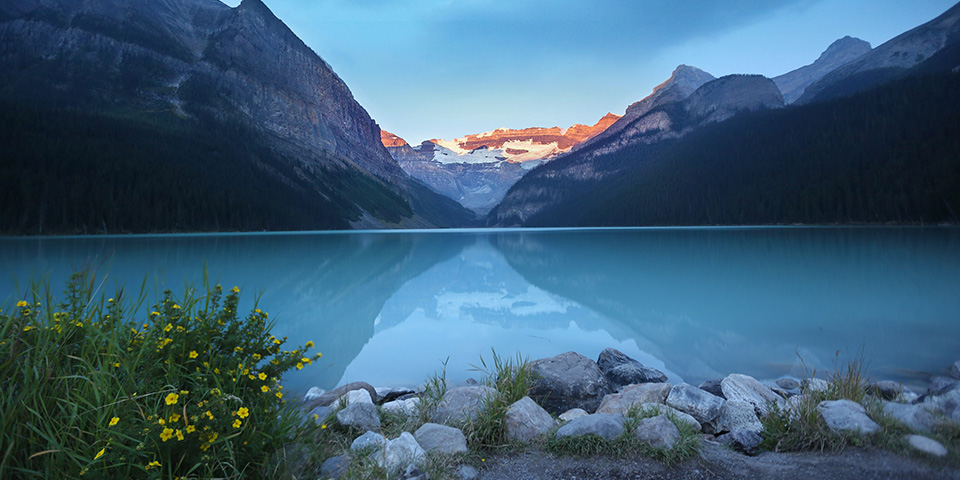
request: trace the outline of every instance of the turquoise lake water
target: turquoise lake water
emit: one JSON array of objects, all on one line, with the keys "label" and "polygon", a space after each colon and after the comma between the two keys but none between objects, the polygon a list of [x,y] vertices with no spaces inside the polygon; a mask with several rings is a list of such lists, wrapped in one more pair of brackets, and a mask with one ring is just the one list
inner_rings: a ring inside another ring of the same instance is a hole
[{"label": "turquoise lake water", "polygon": [[150,289],[181,291],[188,282],[200,284],[203,267],[226,288],[241,286],[246,308],[261,291],[260,307],[278,322],[274,332],[298,344],[313,340],[324,357],[312,366],[288,374],[284,383],[296,392],[316,385],[326,389],[355,380],[382,386],[417,386],[447,363],[447,378],[455,383],[481,376],[470,368],[494,348],[502,356],[522,355],[535,359],[573,350],[595,359],[601,350],[611,346],[668,374],[670,381],[698,382],[736,372],[766,379],[829,371],[837,361],[864,355],[872,378],[898,380],[917,387],[960,357],[960,229],[952,228],[708,228],[528,230],[480,230],[78,237],[58,238],[0,238],[0,302],[14,301],[28,279],[44,276],[55,282],[58,291],[71,271],[92,264],[111,293],[119,281],[136,290],[146,277]]}]

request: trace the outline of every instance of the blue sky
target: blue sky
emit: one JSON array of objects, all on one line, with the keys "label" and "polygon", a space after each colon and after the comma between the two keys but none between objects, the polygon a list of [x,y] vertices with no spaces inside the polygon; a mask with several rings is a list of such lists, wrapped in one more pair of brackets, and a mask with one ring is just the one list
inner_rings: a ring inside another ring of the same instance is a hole
[{"label": "blue sky", "polygon": [[[609,111],[622,115],[627,105],[646,96],[680,64],[694,65],[718,77],[733,73],[758,73],[773,77],[814,61],[831,42],[848,34],[876,46],[909,29],[932,19],[954,4],[954,0],[591,0],[263,0],[265,4],[336,71],[379,125],[415,144],[430,138],[452,138],[499,128],[567,126],[577,123],[592,124]],[[236,6],[240,0],[226,0],[227,5]]]}]

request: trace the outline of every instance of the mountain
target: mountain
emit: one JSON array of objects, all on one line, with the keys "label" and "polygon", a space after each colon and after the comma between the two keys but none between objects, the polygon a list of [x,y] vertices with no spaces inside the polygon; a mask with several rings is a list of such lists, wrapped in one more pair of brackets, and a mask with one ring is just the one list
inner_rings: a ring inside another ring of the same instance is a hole
[{"label": "mountain", "polygon": [[902,76],[907,70],[930,58],[949,45],[954,45],[960,36],[960,2],[936,18],[926,23],[893,38],[853,61],[834,70],[809,86],[797,101],[801,104],[827,100],[850,94]]},{"label": "mountain", "polygon": [[872,50],[869,43],[853,37],[846,36],[830,44],[816,61],[810,64],[773,78],[773,80],[780,90],[784,98],[785,103],[790,104],[797,100],[808,86],[822,78],[834,70],[855,60]]},{"label": "mountain", "polygon": [[[609,127],[602,132],[575,147],[574,150],[581,150],[598,144],[602,142],[608,143],[611,138],[617,136],[626,140],[642,132],[652,124],[648,122],[642,125],[634,124],[637,120],[656,108],[668,103],[685,99],[704,84],[716,79],[711,75],[698,68],[681,64],[672,73],[668,79],[653,89],[652,93],[643,99],[628,106],[624,115]],[[623,134],[625,129],[632,126],[634,130]],[[616,144],[609,147],[616,148]]]},{"label": "mountain", "polygon": [[[303,229],[466,224],[472,215],[407,175],[381,144],[379,127],[356,101],[343,81],[259,0],[244,0],[234,9],[214,0],[169,0],[150,2],[127,0],[17,0],[0,3],[0,108],[5,131],[24,131],[11,139],[3,169],[20,180],[0,179],[5,202],[0,230],[14,233],[47,232]],[[28,190],[15,186],[24,181],[34,186]]]},{"label": "mountain", "polygon": [[[510,162],[496,150],[491,151],[484,147],[480,147],[462,156],[430,141],[425,141],[415,149],[400,137],[384,131],[382,135],[384,144],[403,169],[413,177],[421,181],[437,192],[459,203],[464,207],[481,215],[486,215],[503,197],[509,188],[520,179],[527,170],[523,164]],[[462,161],[439,161],[437,157]]]},{"label": "mountain", "polygon": [[618,120],[619,116],[608,113],[592,126],[577,124],[565,129],[559,127],[516,129],[501,128],[488,132],[466,136],[449,141],[437,139],[425,141],[413,148],[402,138],[385,131],[381,132],[381,141],[405,172],[428,185],[434,190],[458,202],[463,206],[481,215],[486,215],[504,196],[509,188],[530,169],[554,158],[598,134]]},{"label": "mountain", "polygon": [[[538,127],[522,129],[499,128],[492,131],[464,136],[453,140],[433,139],[429,141],[462,156],[481,148],[485,148],[513,163],[520,163],[534,161],[549,160],[604,131],[621,117],[612,113],[608,113],[592,126],[576,124],[568,128],[553,127],[549,128]],[[437,159],[446,163],[465,163],[448,158]]]},{"label": "mountain", "polygon": [[705,125],[680,138],[649,144],[637,144],[593,159],[590,168],[606,174],[585,182],[560,176],[571,169],[565,157],[532,172],[515,186],[495,212],[502,209],[519,192],[552,192],[549,203],[536,196],[530,202],[539,207],[521,222],[525,226],[767,225],[772,224],[960,224],[960,136],[956,135],[956,125],[960,124],[960,75],[953,73],[911,76],[846,97],[802,106],[745,113],[725,121]]},{"label": "mountain", "polygon": [[[619,131],[588,144],[550,163],[532,171],[511,188],[503,200],[488,216],[488,223],[501,226],[522,225],[541,210],[549,208],[555,203],[563,201],[568,188],[584,182],[596,182],[619,175],[620,166],[614,167],[603,162],[601,158],[635,145],[650,145],[681,137],[707,124],[723,121],[741,112],[783,107],[783,98],[776,86],[770,79],[757,75],[730,75],[704,83],[691,92],[691,87],[704,78],[701,71],[681,65],[670,79],[682,79],[675,83],[669,80],[656,89],[649,97],[632,105],[635,119],[619,127]],[[689,73],[696,73],[692,81],[687,81]],[[551,188],[552,184],[561,188]]]}]

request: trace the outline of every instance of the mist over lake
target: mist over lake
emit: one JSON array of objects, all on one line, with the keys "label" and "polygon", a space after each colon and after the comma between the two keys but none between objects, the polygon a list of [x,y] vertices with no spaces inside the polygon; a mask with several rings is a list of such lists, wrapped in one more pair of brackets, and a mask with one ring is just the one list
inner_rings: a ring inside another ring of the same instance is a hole
[{"label": "mist over lake", "polygon": [[954,361],[960,346],[960,230],[953,228],[785,228],[713,228],[417,231],[7,238],[0,239],[0,291],[6,292],[5,303],[22,298],[29,279],[47,278],[59,292],[71,271],[86,267],[95,268],[101,290],[111,297],[120,283],[129,299],[145,280],[150,303],[166,288],[181,296],[186,284],[201,286],[205,266],[211,283],[242,287],[241,314],[260,292],[259,305],[277,322],[274,332],[298,345],[312,339],[323,356],[318,363],[285,376],[286,386],[297,393],[313,385],[328,389],[353,380],[380,385],[414,386],[442,368],[446,359],[447,378],[457,383],[482,374],[470,369],[492,353],[540,358],[572,350],[593,358],[610,346],[668,374],[671,382],[697,383],[736,371],[765,379],[829,371],[837,361],[864,355],[871,376],[918,385]]}]

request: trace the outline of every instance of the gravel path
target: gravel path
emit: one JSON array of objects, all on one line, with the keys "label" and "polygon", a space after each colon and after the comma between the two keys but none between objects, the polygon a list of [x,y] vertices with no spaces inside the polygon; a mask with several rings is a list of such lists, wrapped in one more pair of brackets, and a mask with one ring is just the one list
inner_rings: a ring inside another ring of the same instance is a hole
[{"label": "gravel path", "polygon": [[486,458],[478,478],[493,480],[584,480],[669,479],[688,480],[719,479],[818,479],[822,478],[841,479],[900,479],[907,480],[960,479],[960,471],[940,468],[924,461],[900,456],[879,450],[850,448],[839,454],[813,453],[781,453],[765,452],[755,457],[749,457],[731,450],[717,443],[704,441],[700,457],[668,468],[654,460],[642,459],[573,458],[556,457],[538,450]]}]

